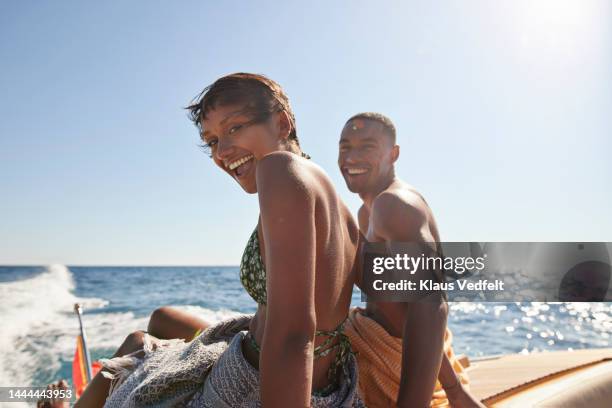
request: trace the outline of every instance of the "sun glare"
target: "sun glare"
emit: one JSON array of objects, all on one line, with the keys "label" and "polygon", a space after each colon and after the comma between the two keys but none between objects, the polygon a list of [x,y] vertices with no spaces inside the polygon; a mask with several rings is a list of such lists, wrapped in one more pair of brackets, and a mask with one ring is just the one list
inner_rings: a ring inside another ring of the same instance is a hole
[{"label": "sun glare", "polygon": [[519,31],[519,40],[520,46],[526,49],[564,53],[577,51],[581,48],[595,46],[601,41],[602,18],[607,7],[606,2],[595,0],[530,0],[514,3],[518,8],[514,23]]}]

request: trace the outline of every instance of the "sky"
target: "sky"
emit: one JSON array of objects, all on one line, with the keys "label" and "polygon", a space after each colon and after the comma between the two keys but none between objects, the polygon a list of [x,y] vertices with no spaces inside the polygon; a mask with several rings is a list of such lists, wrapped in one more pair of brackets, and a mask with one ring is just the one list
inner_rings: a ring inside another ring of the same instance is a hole
[{"label": "sky", "polygon": [[474,1],[334,1],[290,2],[115,1],[95,2],[69,1],[0,1],[0,265],[237,265],[258,214],[257,196],[248,195],[198,148],[198,134],[182,109],[207,85],[224,74],[240,71],[263,73],[281,84],[291,100],[303,149],[328,173],[343,200],[356,213],[360,199],[348,191],[337,166],[338,138],[345,121],[356,112],[375,111],[389,116],[396,125],[401,153],[395,172],[424,195],[435,213],[443,241],[612,241],[612,166],[610,159],[612,148],[612,6],[606,0],[568,1],[542,0]]}]

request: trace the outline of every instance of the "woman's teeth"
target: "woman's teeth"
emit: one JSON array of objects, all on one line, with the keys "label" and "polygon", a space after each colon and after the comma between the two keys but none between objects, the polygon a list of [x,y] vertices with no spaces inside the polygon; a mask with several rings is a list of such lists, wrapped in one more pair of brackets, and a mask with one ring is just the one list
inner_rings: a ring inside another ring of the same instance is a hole
[{"label": "woman's teeth", "polygon": [[230,163],[228,166],[230,170],[233,170],[252,159],[255,156],[251,155],[249,155]]},{"label": "woman's teeth", "polygon": [[367,169],[355,168],[348,168],[347,171],[349,175],[357,175],[366,173],[368,171]]}]

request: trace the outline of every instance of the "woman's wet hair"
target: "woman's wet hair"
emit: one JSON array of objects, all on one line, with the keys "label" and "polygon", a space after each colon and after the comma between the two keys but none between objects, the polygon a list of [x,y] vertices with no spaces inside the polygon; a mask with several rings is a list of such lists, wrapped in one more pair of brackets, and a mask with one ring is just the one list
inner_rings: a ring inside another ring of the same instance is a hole
[{"label": "woman's wet hair", "polygon": [[202,132],[201,123],[206,117],[209,112],[219,106],[238,105],[244,106],[244,113],[252,117],[251,124],[261,123],[267,120],[274,112],[285,112],[289,118],[291,129],[288,139],[299,146],[294,116],[287,96],[278,83],[262,75],[247,73],[235,73],[217,79],[214,83],[208,86],[194,99],[193,103],[186,108],[189,112],[189,118]]}]

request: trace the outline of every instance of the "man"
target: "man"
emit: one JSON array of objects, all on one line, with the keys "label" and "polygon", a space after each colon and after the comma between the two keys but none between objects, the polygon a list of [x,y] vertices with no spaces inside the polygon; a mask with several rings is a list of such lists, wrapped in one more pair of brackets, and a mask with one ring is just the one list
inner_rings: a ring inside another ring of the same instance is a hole
[{"label": "man", "polygon": [[[467,391],[463,383],[468,381],[450,349],[450,333],[446,328],[447,306],[443,298],[419,302],[366,302],[366,308],[353,310],[346,331],[358,354],[360,389],[367,406],[375,407],[396,405],[402,407],[447,406],[447,398],[453,407],[483,407]],[[394,166],[400,152],[393,123],[383,115],[375,113],[360,113],[348,119],[340,138],[338,163],[349,190],[359,195],[363,202],[358,214],[359,227],[367,242],[412,242],[432,246],[435,252],[440,239],[433,214],[422,196],[412,187],[395,176]],[[454,371],[461,373],[459,379]]]}]

